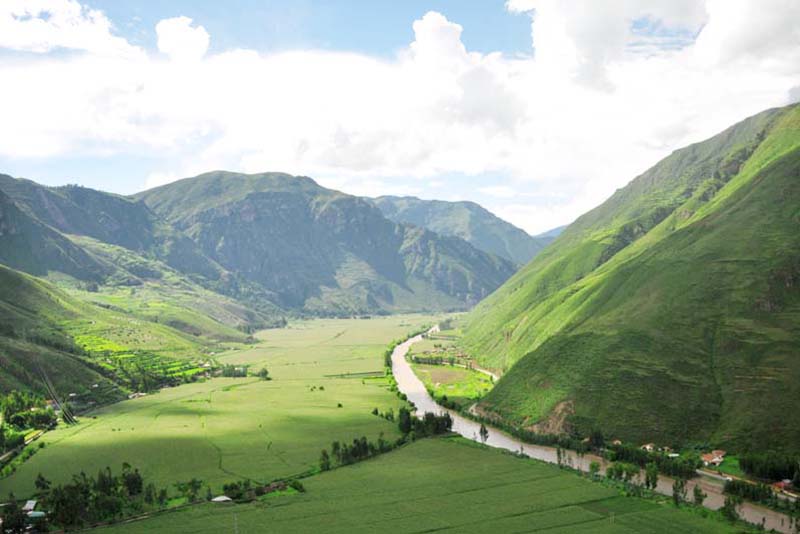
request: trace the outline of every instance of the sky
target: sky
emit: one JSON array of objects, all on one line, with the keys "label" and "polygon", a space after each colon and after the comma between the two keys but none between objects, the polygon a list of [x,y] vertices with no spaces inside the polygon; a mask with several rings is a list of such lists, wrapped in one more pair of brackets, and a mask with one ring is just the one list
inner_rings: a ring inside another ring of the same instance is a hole
[{"label": "sky", "polygon": [[310,176],[322,185],[364,196],[391,194],[477,202],[533,234],[571,222],[674,150],[704,139],[759,111],[800,100],[800,3],[796,0],[429,0],[284,0],[190,0],[122,2],[115,0],[1,0],[0,9],[0,172],[50,185],[75,183],[125,195],[215,169],[249,172],[278,171]]}]

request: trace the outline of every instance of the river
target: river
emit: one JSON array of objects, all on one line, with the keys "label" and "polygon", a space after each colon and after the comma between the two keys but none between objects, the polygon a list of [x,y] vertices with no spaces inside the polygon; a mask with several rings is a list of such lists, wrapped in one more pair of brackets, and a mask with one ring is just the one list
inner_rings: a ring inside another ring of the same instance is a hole
[{"label": "river", "polygon": [[[449,413],[453,420],[453,431],[467,438],[479,441],[480,424],[437,404],[428,393],[423,383],[419,380],[406,360],[406,355],[411,345],[421,340],[423,335],[417,335],[398,345],[392,353],[392,370],[400,391],[416,406],[418,416],[428,411],[439,414]],[[530,457],[550,463],[557,463],[557,453],[555,448],[529,444],[486,424],[489,432],[486,445],[514,452],[521,452]],[[752,503],[746,502],[738,507],[739,514],[745,520],[754,524],[761,524],[763,520],[766,529],[791,534],[789,517],[785,515]],[[695,484],[700,484],[704,492],[708,495],[704,502],[704,506],[713,510],[721,508],[724,504],[723,481],[707,476],[702,476],[687,482],[687,494],[690,499]],[[579,456],[575,451],[562,450],[562,462],[566,465],[587,472],[592,461],[599,462],[603,473],[609,463],[601,457],[589,454]],[[656,491],[665,495],[672,496],[673,479],[660,474]]]}]

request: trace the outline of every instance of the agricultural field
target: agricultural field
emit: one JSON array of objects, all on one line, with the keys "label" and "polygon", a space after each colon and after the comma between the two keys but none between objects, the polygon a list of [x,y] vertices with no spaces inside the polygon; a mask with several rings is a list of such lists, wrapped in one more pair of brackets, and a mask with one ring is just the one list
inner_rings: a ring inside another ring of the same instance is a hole
[{"label": "agricultural field", "polygon": [[374,459],[314,476],[303,481],[306,491],[302,494],[268,496],[254,503],[233,505],[205,504],[163,514],[150,519],[116,526],[103,531],[129,534],[151,532],[263,532],[266,524],[274,532],[418,532],[425,531],[468,532],[528,532],[542,530],[553,532],[633,533],[726,533],[740,531],[714,518],[705,518],[695,511],[676,509],[669,504],[621,496],[617,490],[591,481],[554,466],[492,450],[461,438],[432,438],[419,441]]},{"label": "agricultural field", "polygon": [[490,376],[474,370],[455,366],[418,364],[414,363],[411,368],[435,398],[440,399],[446,397],[449,402],[454,403],[459,407],[465,407],[478,400],[491,390],[494,384]]},{"label": "agricultural field", "polygon": [[290,324],[289,328],[264,331],[258,334],[259,343],[219,355],[221,362],[267,367],[273,380],[263,381],[256,378],[217,378],[172,388],[166,388],[157,393],[107,406],[81,418],[79,425],[59,428],[39,440],[47,444],[11,476],[0,481],[0,496],[12,491],[19,497],[33,494],[33,481],[40,472],[56,483],[63,482],[82,469],[91,474],[107,466],[118,469],[124,461],[139,468],[145,478],[170,489],[174,483],[198,477],[217,491],[226,482],[241,479],[264,481],[301,473],[316,466],[321,449],[328,447],[333,440],[348,441],[365,435],[374,442],[382,432],[388,440],[399,436],[396,425],[371,414],[373,408],[397,410],[402,405],[384,377],[383,354],[388,343],[435,321],[433,317],[414,315],[358,320],[317,320]]}]

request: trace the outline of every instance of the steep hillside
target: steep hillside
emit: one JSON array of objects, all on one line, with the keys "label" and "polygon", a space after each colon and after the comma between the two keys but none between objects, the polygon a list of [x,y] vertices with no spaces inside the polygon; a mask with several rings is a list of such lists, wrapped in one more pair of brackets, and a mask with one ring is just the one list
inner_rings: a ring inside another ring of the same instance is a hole
[{"label": "steep hillside", "polygon": [[37,275],[46,275],[49,271],[54,270],[68,274],[78,279],[88,281],[98,281],[111,273],[111,269],[74,244],[66,237],[41,222],[21,209],[13,200],[0,189],[0,263]]},{"label": "steep hillside", "polygon": [[365,200],[321,187],[308,178],[275,173],[248,175],[224,172],[212,172],[141,193],[135,197],[143,201],[156,213],[195,241],[203,253],[227,269],[276,294],[280,305],[290,308],[341,314],[461,308],[475,303],[496,288],[514,271],[511,263],[480,251],[461,240],[442,237],[431,232],[393,223]]},{"label": "steep hillside", "polygon": [[[246,341],[246,335],[214,319],[211,314],[221,306],[208,294],[209,302],[196,302],[193,310],[187,302],[184,308],[177,304],[179,298],[162,299],[162,288],[144,297],[131,293],[116,296],[112,293],[92,293],[61,289],[48,282],[0,265],[0,359],[3,363],[0,392],[11,388],[41,390],[49,379],[62,394],[73,392],[95,397],[94,384],[104,384],[101,393],[109,389],[122,393],[118,386],[135,390],[146,390],[161,384],[179,382],[203,371],[198,365],[209,359],[209,353],[216,350],[220,341]],[[227,311],[234,316],[242,311],[233,308]],[[134,290],[146,293],[147,285]]]},{"label": "steep hillside", "polygon": [[531,236],[524,231],[496,216],[476,203],[470,202],[450,202],[435,200],[424,200],[414,197],[381,196],[372,200],[387,218],[398,223],[406,223],[421,227],[442,235],[459,237],[480,250],[499,256],[520,265],[526,264],[553,239],[556,235]]},{"label": "steep hillside", "polygon": [[53,188],[43,186],[31,181],[0,175],[0,187],[18,206],[43,223],[65,234],[87,236],[98,240],[152,256],[185,273],[216,281],[223,274],[222,269],[202,254],[191,240],[158,219],[144,204],[113,194],[73,185]]},{"label": "steep hillside", "polygon": [[621,439],[670,443],[705,440],[738,448],[800,449],[800,415],[793,408],[800,397],[800,175],[800,105],[760,113],[706,141],[675,152],[570,226],[553,244],[470,314],[465,345],[487,365],[508,371],[481,405],[484,410],[542,431],[588,431],[595,427]]}]

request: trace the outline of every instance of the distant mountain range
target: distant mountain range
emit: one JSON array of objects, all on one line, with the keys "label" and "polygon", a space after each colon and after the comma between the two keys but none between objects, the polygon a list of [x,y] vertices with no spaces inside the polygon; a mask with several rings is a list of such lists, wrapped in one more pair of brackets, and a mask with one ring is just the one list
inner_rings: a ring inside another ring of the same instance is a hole
[{"label": "distant mountain range", "polygon": [[310,178],[274,173],[250,175],[215,171],[127,197],[76,186],[50,187],[0,174],[0,350],[0,361],[6,371],[0,379],[0,390],[16,388],[40,390],[51,381],[61,393],[68,389],[102,402],[115,399],[131,390],[146,390],[156,384],[176,383],[203,371],[201,366],[221,342],[246,342],[249,331],[282,323],[287,315],[346,316],[398,312],[464,310],[498,288],[516,269],[515,263],[480,249],[460,238],[389,220],[371,201],[321,187]]},{"label": "distant mountain range", "polygon": [[372,200],[387,218],[398,223],[413,224],[443,235],[458,237],[468,242],[479,249],[506,259],[520,266],[526,264],[560,233],[566,227],[559,227],[538,236],[531,236],[523,230],[496,216],[478,204],[465,201],[451,202],[436,200],[424,200],[414,197],[381,196]]},{"label": "distant mountain range", "polygon": [[114,286],[133,285],[164,276],[152,262],[175,271],[203,287],[243,301],[265,312],[283,311],[332,315],[465,309],[489,294],[513,273],[516,265],[454,236],[438,234],[425,227],[390,221],[370,201],[321,187],[311,179],[276,173],[249,175],[216,171],[141,193],[130,198],[77,186],[48,187],[0,174],[0,263],[40,277],[57,272],[83,282]]},{"label": "distant mountain range", "polygon": [[705,141],[678,150],[569,226],[553,243],[472,312],[465,327],[465,345],[485,365],[506,372],[480,406],[483,413],[543,432],[572,432],[584,436],[599,428],[609,438],[669,445],[710,441],[742,450],[800,450],[800,304],[800,104],[760,113]]}]

